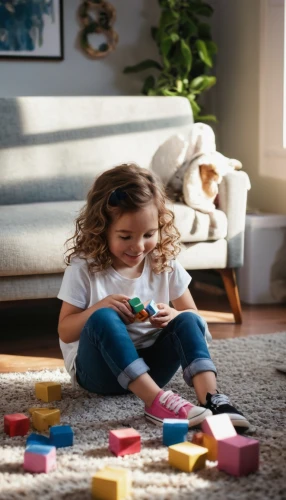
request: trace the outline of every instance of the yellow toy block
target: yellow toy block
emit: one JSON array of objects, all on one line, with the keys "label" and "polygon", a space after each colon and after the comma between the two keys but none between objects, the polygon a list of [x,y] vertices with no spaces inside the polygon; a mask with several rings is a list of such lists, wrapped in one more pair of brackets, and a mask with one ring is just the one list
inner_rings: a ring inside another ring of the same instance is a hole
[{"label": "yellow toy block", "polygon": [[41,431],[43,431],[48,430],[50,426],[56,425],[60,423],[60,410],[56,409],[41,409],[38,412],[36,408],[32,413],[32,420],[33,426],[36,430]]},{"label": "yellow toy block", "polygon": [[130,471],[122,468],[112,467],[107,466],[96,473],[92,478],[92,496],[94,499],[105,500],[122,500],[129,496],[131,492],[131,475]]},{"label": "yellow toy block", "polygon": [[61,400],[61,386],[59,383],[51,382],[37,382],[35,385],[35,394],[37,398],[42,400],[43,401],[48,402]]},{"label": "yellow toy block", "polygon": [[182,442],[169,447],[169,461],[170,465],[181,470],[185,472],[190,472],[201,469],[205,467],[205,463],[208,451],[207,448],[202,447],[189,442]]}]

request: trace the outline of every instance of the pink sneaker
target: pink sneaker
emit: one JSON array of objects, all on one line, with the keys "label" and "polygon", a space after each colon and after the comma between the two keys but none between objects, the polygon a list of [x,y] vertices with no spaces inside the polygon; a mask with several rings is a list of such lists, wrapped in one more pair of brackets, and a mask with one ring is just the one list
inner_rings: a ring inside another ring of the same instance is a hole
[{"label": "pink sneaker", "polygon": [[158,394],[150,407],[145,407],[145,412],[144,412],[146,419],[157,425],[162,425],[165,418],[178,419],[189,419],[189,427],[196,426],[202,422],[206,417],[212,415],[212,412],[204,407],[196,406],[171,391],[165,391],[161,390]]}]

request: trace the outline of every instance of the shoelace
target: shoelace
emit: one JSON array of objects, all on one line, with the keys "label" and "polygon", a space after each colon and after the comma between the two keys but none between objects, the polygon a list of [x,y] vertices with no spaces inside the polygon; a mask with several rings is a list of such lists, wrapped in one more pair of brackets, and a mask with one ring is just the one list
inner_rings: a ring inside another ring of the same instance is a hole
[{"label": "shoelace", "polygon": [[188,401],[176,394],[175,394],[171,391],[165,391],[159,399],[162,404],[168,409],[172,410],[176,413],[178,413],[180,409],[186,405],[186,404],[190,404]]},{"label": "shoelace", "polygon": [[229,399],[226,395],[222,394],[213,394],[211,398],[211,403],[216,406],[218,406],[226,404],[230,404],[230,400]]}]

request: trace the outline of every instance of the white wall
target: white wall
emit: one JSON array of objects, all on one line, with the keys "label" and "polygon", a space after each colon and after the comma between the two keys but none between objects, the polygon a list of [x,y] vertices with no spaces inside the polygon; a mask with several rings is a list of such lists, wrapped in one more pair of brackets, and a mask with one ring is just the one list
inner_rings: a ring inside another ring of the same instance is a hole
[{"label": "white wall", "polygon": [[[219,121],[216,127],[218,144],[221,152],[230,157],[238,158],[243,164],[243,169],[249,174],[252,186],[249,195],[249,206],[266,212],[286,214],[286,161],[285,165],[285,173],[278,179],[269,168],[268,172],[262,172],[260,164],[260,150],[262,146],[259,142],[260,120],[268,118],[262,118],[262,105],[260,95],[263,75],[260,71],[260,64],[262,52],[261,37],[261,0],[214,0],[215,5],[214,26],[214,36],[219,48],[217,59],[217,84],[215,88],[214,111]],[[280,60],[276,63],[281,65]]]},{"label": "white wall", "polygon": [[[142,73],[133,75],[125,75],[121,72],[125,66],[137,63],[146,58],[158,58],[157,48],[150,35],[150,27],[158,24],[160,12],[157,0],[109,0],[116,10],[117,17],[114,27],[119,36],[119,40],[116,50],[101,60],[90,60],[77,47],[76,41],[80,27],[76,14],[81,0],[64,0],[64,61],[46,61],[10,60],[0,59],[0,96],[73,95],[128,95],[139,94],[142,86]],[[103,40],[95,35],[93,39],[96,47]]]}]

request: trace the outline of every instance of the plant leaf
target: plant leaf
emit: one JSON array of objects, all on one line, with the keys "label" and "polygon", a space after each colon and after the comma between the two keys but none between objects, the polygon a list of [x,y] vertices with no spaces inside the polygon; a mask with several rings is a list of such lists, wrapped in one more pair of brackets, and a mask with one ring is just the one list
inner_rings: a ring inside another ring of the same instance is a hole
[{"label": "plant leaf", "polygon": [[151,75],[149,76],[148,76],[144,82],[143,86],[141,91],[143,95],[148,95],[148,92],[152,89],[154,89],[155,85],[155,78]]},{"label": "plant leaf", "polygon": [[147,59],[136,65],[124,67],[123,73],[127,74],[130,73],[134,73],[142,71],[147,69],[154,68],[161,70],[162,70],[162,66],[156,61],[149,59]]},{"label": "plant leaf", "polygon": [[190,89],[196,91],[202,92],[210,88],[214,85],[216,84],[216,77],[212,76],[202,75],[193,79],[190,85]]},{"label": "plant leaf", "polygon": [[182,57],[183,55],[183,62],[185,66],[185,70],[184,73],[187,74],[190,72],[192,65],[192,53],[190,48],[187,44],[182,38],[181,41],[180,46]]},{"label": "plant leaf", "polygon": [[209,121],[217,123],[218,122],[216,117],[214,116],[216,115],[198,115],[197,118],[198,120],[203,121]]},{"label": "plant leaf", "polygon": [[208,51],[207,45],[206,44],[203,40],[199,39],[200,40],[196,40],[195,44],[197,48],[200,59],[209,67],[212,67],[213,65],[211,57]]}]

